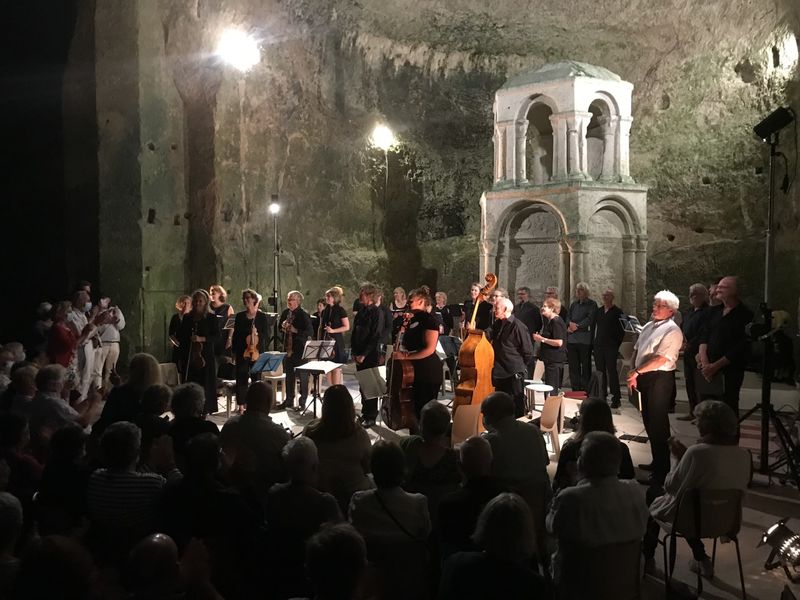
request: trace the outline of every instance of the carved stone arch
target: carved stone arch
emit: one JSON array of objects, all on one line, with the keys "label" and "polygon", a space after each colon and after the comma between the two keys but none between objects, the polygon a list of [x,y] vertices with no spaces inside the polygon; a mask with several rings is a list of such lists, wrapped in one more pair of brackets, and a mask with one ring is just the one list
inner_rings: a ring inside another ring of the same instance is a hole
[{"label": "carved stone arch", "polygon": [[553,173],[554,151],[554,142],[551,116],[558,113],[558,106],[552,98],[543,94],[535,94],[520,103],[517,121],[526,123],[525,155],[517,159],[525,161],[527,180],[536,185],[541,185],[551,180]]},{"label": "carved stone arch", "polygon": [[612,195],[604,198],[595,204],[595,213],[600,210],[609,210],[617,213],[625,224],[626,228],[625,235],[635,236],[642,233],[642,229],[639,217],[630,203],[625,199],[618,196]]},{"label": "carved stone arch", "polygon": [[496,270],[501,286],[510,290],[523,286],[530,286],[533,298],[540,298],[547,286],[555,285],[564,290],[569,288],[570,249],[567,243],[567,225],[564,216],[558,208],[546,201],[519,201],[507,208],[498,221],[498,244],[496,260]]},{"label": "carved stone arch", "polygon": [[598,91],[590,98],[587,110],[591,116],[586,129],[587,171],[592,180],[613,180],[615,176],[614,170],[619,109],[613,97],[603,91]]}]

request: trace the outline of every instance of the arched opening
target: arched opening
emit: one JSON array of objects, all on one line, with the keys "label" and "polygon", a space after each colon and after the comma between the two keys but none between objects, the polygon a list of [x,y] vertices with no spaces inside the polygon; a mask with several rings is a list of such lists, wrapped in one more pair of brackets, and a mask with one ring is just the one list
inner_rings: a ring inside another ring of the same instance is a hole
[{"label": "arched opening", "polygon": [[[609,133],[610,121],[610,112],[607,104],[603,100],[597,99],[590,104],[588,110],[592,115],[586,131],[587,167],[589,176],[594,180],[598,180],[604,175],[603,170],[606,139],[614,139],[605,134]],[[613,153],[613,143],[607,151]]]},{"label": "arched opening", "polygon": [[497,259],[497,271],[500,278],[500,285],[510,290],[523,286],[529,286],[534,299],[541,299],[547,286],[556,286],[563,289],[565,274],[568,270],[568,253],[564,252],[562,220],[547,204],[533,203],[516,211],[509,220],[500,237]]},{"label": "arched opening", "polygon": [[534,102],[528,111],[527,118],[529,123],[527,137],[527,166],[528,180],[534,184],[544,184],[551,179],[553,172],[553,132],[550,117],[553,113],[552,109],[546,104],[541,102]]},{"label": "arched opening", "polygon": [[615,293],[615,303],[625,311],[631,312],[635,307],[629,305],[632,299],[629,291],[633,275],[630,271],[632,265],[627,264],[623,240],[630,230],[630,226],[622,209],[618,209],[610,204],[601,207],[590,218],[588,227],[591,249],[586,258],[585,273],[587,273],[593,297],[598,299],[603,290],[610,287]]}]

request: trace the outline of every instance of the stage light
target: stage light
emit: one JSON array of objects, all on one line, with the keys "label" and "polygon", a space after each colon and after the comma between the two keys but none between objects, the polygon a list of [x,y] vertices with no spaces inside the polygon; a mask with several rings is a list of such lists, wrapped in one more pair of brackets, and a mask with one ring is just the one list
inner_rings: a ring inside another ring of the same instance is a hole
[{"label": "stage light", "polygon": [[220,36],[216,50],[216,54],[223,60],[241,72],[246,72],[261,61],[261,57],[260,50],[257,39],[238,28],[229,28],[224,30]]},{"label": "stage light", "polygon": [[[800,564],[800,535],[796,534],[785,525],[789,518],[784,518],[770,527],[762,534],[762,538],[758,546],[769,545],[772,550],[764,566],[767,570],[782,566],[788,578],[794,583],[800,581],[797,568]],[[788,568],[792,567],[792,573]]]},{"label": "stage light", "polygon": [[765,142],[769,140],[771,136],[790,124],[794,119],[794,115],[791,110],[783,107],[779,107],[760,122],[752,128],[756,135]]},{"label": "stage light", "polygon": [[370,139],[371,143],[376,147],[386,152],[398,142],[393,132],[385,124],[377,124],[373,130]]},{"label": "stage light", "polygon": [[273,203],[270,203],[268,209],[271,215],[277,215],[280,211],[280,204],[276,202],[271,202]]}]

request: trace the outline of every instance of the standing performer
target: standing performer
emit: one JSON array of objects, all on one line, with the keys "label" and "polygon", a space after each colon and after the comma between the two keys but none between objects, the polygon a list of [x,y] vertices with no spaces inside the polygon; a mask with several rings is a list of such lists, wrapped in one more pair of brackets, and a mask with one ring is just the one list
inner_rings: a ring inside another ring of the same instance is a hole
[{"label": "standing performer", "polygon": [[443,375],[442,363],[436,353],[439,334],[439,328],[437,320],[428,310],[431,306],[430,290],[426,285],[412,291],[410,297],[410,308],[413,315],[409,321],[402,336],[402,345],[404,349],[393,354],[395,359],[411,361],[414,368],[414,381],[412,387],[415,413],[418,421],[423,406],[438,397],[438,392],[442,385]]},{"label": "standing performer", "polygon": [[539,357],[545,366],[542,382],[553,387],[550,395],[557,395],[561,386],[564,365],[567,361],[566,341],[567,335],[567,327],[560,315],[561,303],[557,298],[549,297],[544,300],[541,310],[543,321],[541,332],[533,335],[533,339],[541,344]]},{"label": "standing performer", "polygon": [[[518,303],[515,305],[513,315],[525,324],[531,336],[541,331],[542,325],[542,319],[540,309],[531,301],[530,292],[530,288],[524,286],[517,289],[517,295]],[[535,354],[528,366],[528,378],[532,378],[536,363],[536,357]]]},{"label": "standing performer", "polygon": [[219,358],[226,356],[230,347],[230,342],[232,331],[223,329],[229,317],[233,316],[235,312],[233,308],[227,301],[227,292],[220,284],[215,284],[209,287],[210,304],[210,308],[217,318],[218,328],[221,334],[215,344],[215,355]]},{"label": "standing performer", "polygon": [[389,307],[392,313],[393,320],[403,316],[408,309],[407,297],[404,288],[398,286],[393,291],[393,300]]},{"label": "standing performer", "polygon": [[[284,351],[287,355],[284,359],[284,371],[286,375],[286,400],[277,408],[282,409],[299,409],[299,406],[295,406],[295,381],[298,376],[295,375],[295,368],[304,362],[302,357],[306,341],[312,337],[313,332],[311,319],[307,312],[301,307],[303,296],[301,292],[294,290],[287,294],[287,308],[282,312],[279,323],[280,328],[283,333],[283,341]],[[308,396],[308,374],[300,374],[299,383],[301,402]]]},{"label": "standing performer", "polygon": [[180,324],[177,337],[180,345],[181,359],[185,369],[184,374],[184,381],[197,383],[204,387],[206,400],[204,410],[205,415],[217,412],[217,405],[216,364],[214,346],[220,335],[218,327],[218,317],[210,310],[209,294],[204,290],[197,290],[191,295],[192,307],[191,312],[184,316]]},{"label": "standing performer", "polygon": [[621,309],[614,304],[614,292],[610,289],[606,289],[602,294],[602,303],[596,314],[593,348],[596,369],[602,373],[603,399],[606,400],[609,389],[612,397],[611,408],[620,408],[620,388],[617,367],[617,358],[619,349],[624,337],[624,330],[621,320],[623,313]]},{"label": "standing performer", "polygon": [[435,306],[433,310],[440,322],[440,333],[447,336],[450,335],[454,325],[454,319],[448,306],[446,305],[447,301],[447,293],[439,291],[435,295]]},{"label": "standing performer", "polygon": [[[492,326],[493,320],[492,304],[489,302],[480,302],[475,320],[475,329],[482,330],[487,330]],[[470,298],[464,302],[464,307],[462,317],[462,330],[466,332],[466,326],[470,321],[475,304],[481,289],[481,285],[476,282],[471,285],[470,292]]]},{"label": "standing performer", "polygon": [[[322,312],[320,319],[321,340],[331,339],[335,341],[333,357],[330,359],[334,362],[343,364],[347,362],[347,356],[344,344],[343,334],[351,328],[345,309],[341,305],[343,291],[341,287],[335,286],[326,291],[325,296],[326,305]],[[329,385],[343,384],[342,368],[340,368],[328,373],[328,379]]]},{"label": "standing performer", "polygon": [[485,332],[493,347],[495,358],[492,373],[492,384],[497,391],[505,392],[513,398],[515,406],[515,414],[517,418],[523,416],[525,411],[524,380],[527,374],[527,366],[533,358],[533,349],[531,336],[526,326],[512,315],[513,305],[512,301],[504,297],[496,297],[493,307],[495,320],[491,328]]},{"label": "standing performer", "polygon": [[172,362],[177,365],[180,381],[183,382],[183,378],[185,371],[185,365],[180,361],[182,360],[178,335],[178,331],[183,318],[192,310],[192,301],[190,296],[186,295],[181,295],[176,301],[175,305],[176,313],[172,317],[169,324],[168,333],[170,342],[173,347],[172,358]]},{"label": "standing performer", "polygon": [[[232,337],[232,352],[236,370],[236,396],[237,406],[240,413],[246,402],[246,396],[251,377],[250,370],[261,353],[265,351],[269,337],[269,326],[266,314],[258,309],[262,298],[256,291],[248,288],[242,291],[242,299],[245,309],[236,314]],[[252,376],[253,380],[260,380],[260,373]]]},{"label": "standing performer", "polygon": [[[380,355],[379,348],[381,340],[381,315],[374,303],[377,293],[376,287],[368,282],[361,286],[359,293],[360,308],[354,319],[354,326],[351,341],[351,350],[356,366],[357,371],[378,367]],[[360,420],[364,427],[374,426],[378,411],[378,398],[365,399],[361,390],[362,414]]]}]

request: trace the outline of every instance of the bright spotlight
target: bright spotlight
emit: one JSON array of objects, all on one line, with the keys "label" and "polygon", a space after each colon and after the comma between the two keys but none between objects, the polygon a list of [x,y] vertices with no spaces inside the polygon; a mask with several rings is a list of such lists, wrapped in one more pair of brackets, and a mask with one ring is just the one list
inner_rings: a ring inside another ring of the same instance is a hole
[{"label": "bright spotlight", "polygon": [[376,147],[386,152],[398,142],[392,131],[385,124],[378,124],[374,128],[370,138],[371,143]]},{"label": "bright spotlight", "polygon": [[280,206],[277,202],[273,202],[269,204],[269,211],[272,215],[276,215],[280,212]]},{"label": "bright spotlight", "polygon": [[261,58],[260,48],[256,39],[241,29],[233,28],[228,28],[223,31],[218,42],[216,53],[220,58],[241,72],[245,72],[260,62]]}]

